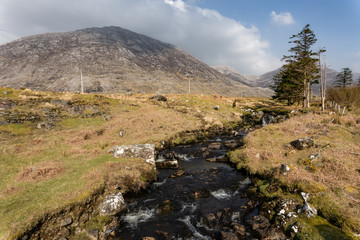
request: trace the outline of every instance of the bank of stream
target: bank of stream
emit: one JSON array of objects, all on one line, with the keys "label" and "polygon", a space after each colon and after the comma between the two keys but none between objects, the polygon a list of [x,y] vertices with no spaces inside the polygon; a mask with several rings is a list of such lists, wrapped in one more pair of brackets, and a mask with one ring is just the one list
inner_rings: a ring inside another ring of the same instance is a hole
[{"label": "bank of stream", "polygon": [[[157,162],[159,166],[163,166],[163,162],[169,160],[173,162],[168,165],[174,167],[174,161],[178,161],[178,167],[170,169],[160,169],[157,181],[152,184],[146,191],[136,195],[132,194],[125,195],[128,211],[119,218],[120,227],[113,229],[112,239],[250,239],[262,239],[265,232],[269,232],[270,225],[268,221],[258,216],[258,204],[247,195],[247,190],[252,184],[251,179],[236,169],[228,163],[226,154],[230,150],[241,145],[245,132],[236,132],[236,136],[222,136],[199,143],[174,147],[160,153]],[[283,236],[274,230],[272,234]]]}]

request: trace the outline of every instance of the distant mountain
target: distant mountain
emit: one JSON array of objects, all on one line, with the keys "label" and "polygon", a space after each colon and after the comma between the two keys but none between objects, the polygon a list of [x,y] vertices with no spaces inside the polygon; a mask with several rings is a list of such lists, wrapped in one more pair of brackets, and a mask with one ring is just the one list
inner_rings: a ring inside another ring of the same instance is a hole
[{"label": "distant mountain", "polygon": [[237,70],[233,67],[225,65],[221,65],[217,66],[212,66],[213,68],[230,78],[236,81],[240,82],[245,85],[250,86],[252,87],[252,83],[244,76]]},{"label": "distant mountain", "polygon": [[228,77],[175,46],[119,27],[104,27],[102,28],[92,28],[62,33],[50,33],[26,37],[0,46],[0,85],[5,86],[19,88],[23,87],[37,90],[60,91],[80,91],[80,75],[82,71],[85,92],[97,92],[120,93],[126,92],[143,93],[188,93],[190,83],[192,93],[218,94],[232,96],[268,96],[269,92],[260,88],[252,88],[251,85]]},{"label": "distant mountain", "polygon": [[270,88],[270,86],[274,83],[273,79],[274,75],[275,75],[279,72],[281,68],[278,68],[278,69],[268,72],[258,76],[250,75],[245,76],[256,86],[266,88]]},{"label": "distant mountain", "polygon": [[[242,75],[239,71],[234,68],[230,66],[222,65],[218,66],[213,66],[213,68],[222,73],[233,80],[241,83],[249,87],[251,87],[267,93],[270,97],[273,93],[273,92],[269,87],[269,86],[266,81],[265,84],[260,77],[254,76],[246,76]],[[264,80],[267,81],[267,78]],[[270,74],[272,73],[267,73]]]},{"label": "distant mountain", "polygon": [[[261,75],[244,75],[234,68],[230,66],[213,66],[213,68],[224,74],[228,77],[235,81],[237,81],[247,86],[251,87],[255,89],[260,89],[265,92],[266,92],[270,95],[274,94],[271,86],[274,82],[273,77],[279,72],[281,68],[265,73]],[[326,74],[327,84],[327,88],[333,87],[334,83],[336,79],[337,71],[333,69],[327,68]],[[313,93],[319,96],[320,92],[320,84],[313,84]],[[358,84],[358,80],[360,76],[360,73],[353,73],[353,78],[354,84]]]}]

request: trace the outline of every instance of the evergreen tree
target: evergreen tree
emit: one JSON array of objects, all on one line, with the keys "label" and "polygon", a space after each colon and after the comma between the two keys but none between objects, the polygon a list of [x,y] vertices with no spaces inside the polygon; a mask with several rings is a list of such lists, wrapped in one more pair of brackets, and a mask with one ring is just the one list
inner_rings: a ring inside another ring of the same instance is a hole
[{"label": "evergreen tree", "polygon": [[336,75],[336,79],[334,83],[334,85],[335,87],[344,88],[347,86],[352,84],[353,78],[352,70],[349,68],[342,68],[342,71]]},{"label": "evergreen tree", "polygon": [[296,102],[300,102],[302,99],[303,86],[301,81],[297,78],[297,72],[295,68],[294,64],[289,63],[289,64],[284,65],[279,72],[274,77],[274,84],[272,87],[275,93],[275,94],[272,99],[276,99],[281,101],[283,100],[287,101],[288,105],[292,105]]},{"label": "evergreen tree", "polygon": [[[285,85],[289,87],[292,86],[288,91],[293,91],[296,96],[301,88],[302,94],[303,107],[310,107],[310,99],[312,91],[312,84],[318,83],[317,78],[318,78],[317,74],[319,71],[317,64],[318,60],[316,57],[318,53],[314,53],[311,49],[311,46],[316,43],[317,40],[315,36],[308,23],[302,30],[301,32],[297,34],[290,37],[291,41],[288,42],[296,45],[289,50],[292,54],[283,58],[286,62],[288,66],[284,65],[282,69],[288,69],[289,66],[291,66],[291,79],[294,79],[290,82],[297,82],[293,85]],[[276,81],[281,81],[281,79],[287,81],[288,77],[285,75],[290,73],[286,71],[279,74],[286,74],[279,78],[279,75],[275,80],[275,86],[282,88],[283,84],[276,83]],[[277,94],[277,90],[275,87],[275,91]],[[281,92],[280,88],[278,92]]]},{"label": "evergreen tree", "polygon": [[359,75],[358,82],[359,87],[360,85],[360,77]]}]

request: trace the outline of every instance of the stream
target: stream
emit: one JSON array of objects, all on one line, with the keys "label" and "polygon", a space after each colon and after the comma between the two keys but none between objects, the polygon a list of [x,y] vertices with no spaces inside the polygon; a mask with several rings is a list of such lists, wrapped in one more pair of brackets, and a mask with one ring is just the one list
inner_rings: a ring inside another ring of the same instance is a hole
[{"label": "stream", "polygon": [[226,152],[241,144],[243,137],[247,134],[241,133],[236,137],[223,136],[200,143],[172,148],[160,153],[157,162],[161,162],[168,158],[178,159],[178,169],[159,169],[158,180],[151,185],[146,191],[136,195],[129,195],[125,196],[129,211],[120,217],[120,227],[115,230],[115,239],[141,239],[145,237],[152,239],[233,239],[234,234],[241,235],[243,239],[252,239],[250,235],[245,235],[245,220],[257,214],[258,209],[248,205],[254,205],[245,193],[251,184],[251,180],[226,162]]}]

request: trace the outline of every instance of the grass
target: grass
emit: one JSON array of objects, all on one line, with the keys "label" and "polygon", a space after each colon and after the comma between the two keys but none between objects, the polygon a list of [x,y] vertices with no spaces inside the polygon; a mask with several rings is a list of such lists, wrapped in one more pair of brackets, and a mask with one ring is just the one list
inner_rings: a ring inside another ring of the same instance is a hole
[{"label": "grass", "polygon": [[[0,126],[0,239],[6,239],[11,231],[26,228],[37,218],[84,199],[100,188],[106,186],[105,191],[113,192],[120,186],[122,192],[137,191],[145,186],[157,176],[153,168],[138,159],[115,159],[106,151],[116,145],[154,143],[159,147],[162,140],[171,141],[171,144],[178,144],[184,141],[182,132],[189,131],[185,141],[193,141],[197,139],[192,135],[192,131],[217,126],[231,126],[231,122],[241,121],[242,103],[233,109],[234,99],[217,96],[183,95],[167,95],[168,102],[156,102],[148,100],[151,95],[104,95],[42,92],[37,91],[0,88],[0,99],[13,103],[11,108],[5,110],[17,119],[16,110],[27,116],[37,112],[40,119],[34,122],[28,121]],[[36,126],[39,121],[49,121],[49,110],[54,113],[50,119],[53,123],[52,129],[38,129]],[[244,101],[248,105],[256,104],[260,99],[248,99]],[[90,228],[100,225],[103,219],[95,219]],[[7,115],[0,115],[0,121],[6,120]],[[220,106],[219,110],[214,110],[212,106]],[[119,131],[123,131],[123,137],[119,136]]]},{"label": "grass", "polygon": [[27,123],[23,124],[12,124],[4,125],[0,126],[0,132],[5,132],[11,135],[26,135],[30,134],[33,130],[33,127],[31,123]]},{"label": "grass", "polygon": [[[341,117],[340,121],[334,121],[335,116],[327,114],[306,114],[297,116],[279,124],[269,125],[248,134],[245,140],[245,147],[229,154],[231,161],[237,164],[238,168],[246,168],[250,173],[274,177],[280,181],[282,185],[289,189],[310,192],[313,196],[311,201],[319,211],[319,214],[331,223],[346,232],[360,232],[360,194],[360,175],[358,170],[360,166],[359,158],[360,148],[360,124],[356,122],[357,116],[347,116]],[[289,142],[304,137],[313,137],[316,146],[305,150],[297,150],[290,146]],[[284,176],[280,171],[280,164],[290,164],[294,167]],[[321,159],[310,160],[309,156],[315,153],[321,154]]]},{"label": "grass", "polygon": [[303,240],[330,240],[334,239],[351,240],[352,238],[348,236],[345,232],[338,228],[332,225],[326,220],[323,218],[318,216],[309,220],[310,219],[301,219],[298,223],[301,229],[301,231],[296,235],[296,239]]}]

